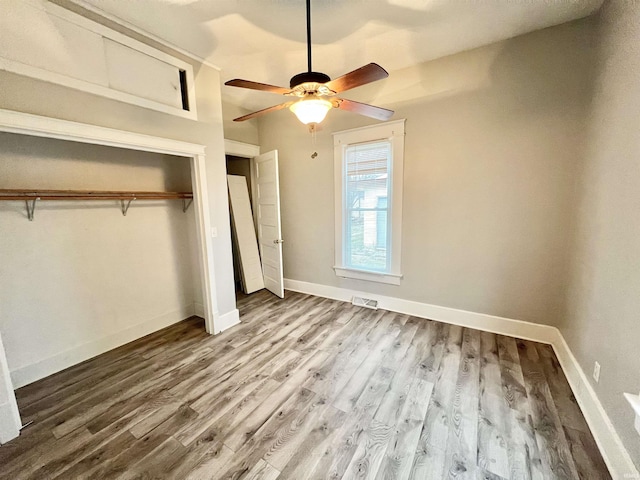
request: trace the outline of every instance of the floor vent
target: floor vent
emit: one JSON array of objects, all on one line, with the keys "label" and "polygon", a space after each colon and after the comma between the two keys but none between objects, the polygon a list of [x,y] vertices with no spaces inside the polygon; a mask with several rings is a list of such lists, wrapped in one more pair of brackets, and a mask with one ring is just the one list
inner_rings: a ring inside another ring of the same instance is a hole
[{"label": "floor vent", "polygon": [[377,310],[378,306],[378,301],[376,300],[360,297],[354,296],[352,299],[352,304],[356,306],[359,306]]}]

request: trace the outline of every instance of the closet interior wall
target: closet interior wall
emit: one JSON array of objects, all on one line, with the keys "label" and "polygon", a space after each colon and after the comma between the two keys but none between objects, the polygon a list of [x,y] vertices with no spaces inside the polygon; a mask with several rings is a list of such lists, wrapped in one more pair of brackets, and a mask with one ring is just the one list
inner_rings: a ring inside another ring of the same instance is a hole
[{"label": "closet interior wall", "polygon": [[[94,201],[38,202],[34,220],[29,222],[24,201],[0,201],[0,328],[13,381],[16,388],[34,379],[37,374],[64,362],[66,357],[80,350],[97,352],[129,330],[143,331],[157,329],[191,316],[202,303],[194,208],[189,208],[185,214],[181,200],[134,201],[124,217],[121,211],[119,201]],[[189,159],[185,158],[6,133],[0,133],[0,188],[85,190],[192,191]]]}]

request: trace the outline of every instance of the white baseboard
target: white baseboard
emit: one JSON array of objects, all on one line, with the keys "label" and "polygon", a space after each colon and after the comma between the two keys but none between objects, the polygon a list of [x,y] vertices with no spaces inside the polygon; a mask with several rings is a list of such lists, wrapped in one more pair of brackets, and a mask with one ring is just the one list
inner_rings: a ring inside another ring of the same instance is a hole
[{"label": "white baseboard", "polygon": [[[214,334],[217,334],[240,323],[239,314],[239,310],[235,309],[222,315],[214,315],[214,325],[215,329]],[[198,302],[194,302],[194,306],[195,316],[205,317],[204,309],[204,305]]]},{"label": "white baseboard", "polygon": [[640,479],[640,476],[615,429],[581,367],[572,353],[560,331],[555,327],[506,318],[406,300],[336,287],[289,279],[284,280],[285,289],[302,293],[338,300],[350,302],[353,296],[365,297],[377,300],[379,308],[400,313],[524,339],[552,345],[560,363],[612,476],[615,479]]},{"label": "white baseboard", "polygon": [[549,344],[555,339],[558,331],[555,327],[490,315],[434,305],[336,287],[317,284],[295,280],[285,279],[285,289],[298,292],[339,300],[350,302],[353,296],[359,296],[378,300],[378,308],[457,325]]},{"label": "white baseboard", "polygon": [[558,330],[556,339],[552,344],[558,359],[581,409],[603,457],[613,478],[629,480],[634,479],[640,479],[640,475],[616,431],[604,408],[599,400],[584,371],[571,351],[562,334]]},{"label": "white baseboard", "polygon": [[239,310],[235,309],[222,315],[214,315],[214,325],[215,329],[214,334],[218,334],[240,323]]},{"label": "white baseboard", "polygon": [[33,364],[27,365],[11,371],[12,387],[16,389],[48,376],[125,344],[185,319],[193,315],[194,311],[194,304],[192,303],[181,308],[151,319],[115,333],[77,346]]}]

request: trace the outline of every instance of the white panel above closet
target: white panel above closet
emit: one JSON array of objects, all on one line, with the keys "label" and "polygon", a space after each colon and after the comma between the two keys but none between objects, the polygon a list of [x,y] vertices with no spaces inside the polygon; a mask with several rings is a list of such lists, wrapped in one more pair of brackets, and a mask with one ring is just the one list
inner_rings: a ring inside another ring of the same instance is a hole
[{"label": "white panel above closet", "polygon": [[17,1],[0,2],[0,57],[95,84],[108,86],[107,69],[103,49],[103,36],[81,27],[65,19],[47,14],[47,12],[30,4]]},{"label": "white panel above closet", "polygon": [[117,100],[191,119],[197,120],[194,84],[193,67],[185,62],[52,3],[42,0],[13,0],[0,2],[0,69]]},{"label": "white panel above closet", "polygon": [[182,109],[182,101],[179,69],[175,66],[113,41],[105,38],[104,42],[105,54],[107,64],[109,85],[111,88]]}]

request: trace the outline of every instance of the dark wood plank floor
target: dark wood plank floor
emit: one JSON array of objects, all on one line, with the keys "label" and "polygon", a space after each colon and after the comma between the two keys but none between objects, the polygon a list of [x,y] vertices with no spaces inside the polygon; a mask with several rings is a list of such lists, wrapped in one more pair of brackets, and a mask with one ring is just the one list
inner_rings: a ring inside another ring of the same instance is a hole
[{"label": "dark wood plank floor", "polygon": [[205,335],[201,319],[190,319],[16,391],[24,422],[34,421],[18,439],[0,447],[0,474],[1,478],[76,478],[340,479],[611,479],[553,352],[549,346],[383,311],[366,310],[346,303],[288,292],[284,301],[264,291],[238,300],[243,324],[216,337]]}]

